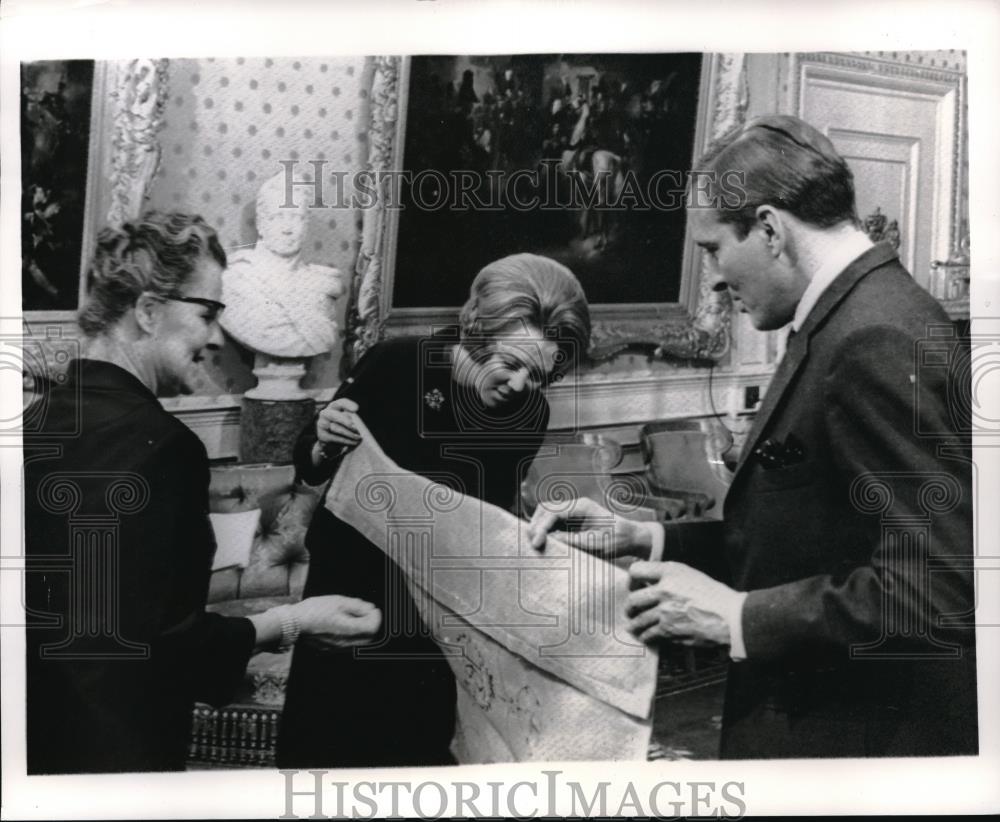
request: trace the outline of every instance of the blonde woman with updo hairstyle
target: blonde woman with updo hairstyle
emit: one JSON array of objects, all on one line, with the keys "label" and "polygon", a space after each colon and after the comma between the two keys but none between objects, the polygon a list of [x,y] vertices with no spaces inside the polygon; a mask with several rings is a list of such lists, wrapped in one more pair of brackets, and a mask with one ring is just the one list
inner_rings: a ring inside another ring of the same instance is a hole
[{"label": "blonde woman with updo hairstyle", "polygon": [[[374,345],[355,366],[332,401],[301,434],[294,457],[301,478],[312,484],[324,483],[334,474],[342,454],[360,442],[355,420],[359,417],[384,451],[400,466],[508,510],[515,508],[523,475],[539,447],[550,416],[544,388],[585,358],[590,338],[589,312],[583,289],[568,268],[546,257],[519,253],[488,264],[474,279],[458,325],[444,328],[428,338],[393,338]],[[373,602],[386,614],[374,655],[329,652],[302,641],[297,645],[289,679],[277,753],[279,767],[351,767],[440,765],[454,762],[448,750],[454,732],[456,687],[450,667],[421,621],[400,569],[382,551],[326,509],[317,510],[305,540],[311,557],[306,593],[339,593]]]}]

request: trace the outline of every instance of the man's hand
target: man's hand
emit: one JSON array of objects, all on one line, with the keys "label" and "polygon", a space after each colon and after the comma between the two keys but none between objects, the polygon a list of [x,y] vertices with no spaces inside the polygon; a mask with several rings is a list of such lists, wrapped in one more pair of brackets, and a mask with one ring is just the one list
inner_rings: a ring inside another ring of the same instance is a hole
[{"label": "man's hand", "polygon": [[360,599],[336,595],[326,595],[307,598],[292,606],[300,625],[303,638],[308,636],[310,642],[330,648],[347,648],[368,644],[377,636],[382,620],[381,611],[371,603]]},{"label": "man's hand", "polygon": [[[608,558],[624,555],[648,556],[652,543],[651,527],[660,527],[654,523],[639,522],[614,514],[592,500],[584,497],[572,500],[568,505],[561,503],[539,503],[531,519],[528,530],[532,548],[542,550],[549,535],[566,544]],[[567,530],[553,530],[560,524]]]},{"label": "man's hand", "polygon": [[642,641],[670,640],[686,645],[725,645],[730,643],[730,632],[727,615],[734,613],[734,598],[740,598],[741,594],[701,572],[681,563],[673,562],[639,562],[630,565],[629,571],[633,588],[626,601],[626,613],[630,618],[628,629]]}]

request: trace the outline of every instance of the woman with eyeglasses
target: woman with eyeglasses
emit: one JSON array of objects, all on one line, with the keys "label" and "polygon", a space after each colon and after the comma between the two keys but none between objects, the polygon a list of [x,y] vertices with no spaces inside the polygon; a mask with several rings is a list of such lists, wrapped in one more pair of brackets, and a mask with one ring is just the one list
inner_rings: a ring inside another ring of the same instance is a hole
[{"label": "woman with eyeglasses", "polygon": [[[457,327],[446,328],[427,338],[396,338],[377,343],[363,356],[330,403],[303,432],[294,451],[298,475],[310,484],[322,484],[334,474],[341,456],[360,442],[355,420],[359,418],[386,454],[403,468],[511,511],[517,504],[522,477],[538,449],[549,419],[549,406],[541,389],[582,359],[589,345],[590,315],[582,287],[566,266],[534,254],[517,254],[488,264],[475,278]],[[382,630],[367,653],[335,652],[300,641],[294,652],[277,750],[278,767],[347,767],[441,765],[455,762],[448,750],[454,732],[456,685],[450,667],[422,621],[398,566],[358,532],[324,508],[317,510],[306,537],[310,563],[306,594],[340,593],[374,602],[385,614]]]},{"label": "woman with eyeglasses", "polygon": [[57,773],[183,770],[195,699],[220,705],[232,697],[253,651],[293,644],[299,633],[338,648],[366,642],[377,630],[382,614],[369,602],[338,596],[312,598],[244,618],[224,617],[204,611],[215,541],[208,516],[209,465],[204,445],[190,429],[163,408],[156,397],[190,391],[205,355],[223,344],[219,326],[221,275],[227,259],[216,234],[199,216],[151,213],[139,221],[101,232],[87,278],[88,297],[79,315],[84,358],[70,364],[64,384],[43,386],[33,410],[42,420],[39,430],[25,435],[25,529],[28,559],[27,592],[27,753],[29,773]]}]

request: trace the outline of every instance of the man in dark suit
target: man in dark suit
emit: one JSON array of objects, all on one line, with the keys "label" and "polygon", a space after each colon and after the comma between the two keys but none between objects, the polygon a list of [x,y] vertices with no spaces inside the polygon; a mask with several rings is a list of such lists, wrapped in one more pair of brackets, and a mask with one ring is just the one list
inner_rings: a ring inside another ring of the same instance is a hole
[{"label": "man in dark suit", "polygon": [[[910,277],[889,246],[872,244],[858,225],[851,171],[827,138],[797,118],[773,115],[753,121],[704,161],[708,171],[741,173],[744,193],[737,203],[711,184],[690,210],[690,230],[717,278],[760,331],[791,325],[787,348],[745,443],[719,522],[657,525],[631,522],[581,500],[563,515],[613,526],[616,549],[668,560],[635,562],[630,569],[636,586],[627,603],[633,632],[643,640],[729,645],[731,658],[722,724],[722,758],[853,757],[975,754],[978,749],[973,612],[971,448],[950,398],[962,395],[961,355],[944,311]],[[531,525],[538,546],[560,517],[541,511]],[[582,546],[588,537],[571,532],[559,536]]]}]

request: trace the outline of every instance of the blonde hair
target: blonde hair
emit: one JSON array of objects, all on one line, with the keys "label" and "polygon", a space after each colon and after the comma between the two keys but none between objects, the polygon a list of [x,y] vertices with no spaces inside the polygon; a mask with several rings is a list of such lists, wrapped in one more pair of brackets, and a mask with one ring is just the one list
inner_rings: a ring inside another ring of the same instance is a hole
[{"label": "blonde hair", "polygon": [[216,233],[200,216],[177,213],[164,213],[152,211],[145,214],[140,220],[125,223],[119,228],[105,228],[98,235],[95,253],[86,274],[87,290],[86,301],[78,313],[78,326],[86,336],[93,337],[107,330],[125,315],[144,291],[164,297],[177,296],[201,260],[208,257],[225,269],[227,258]]},{"label": "blonde hair", "polygon": [[590,346],[591,325],[588,304],[582,287],[569,268],[547,257],[523,252],[505,257],[486,265],[477,275],[470,288],[470,296],[460,312],[461,344],[477,362],[490,357],[496,336],[511,331],[524,331],[533,327],[556,343],[561,355],[558,359],[557,370],[564,371],[584,358]]}]

